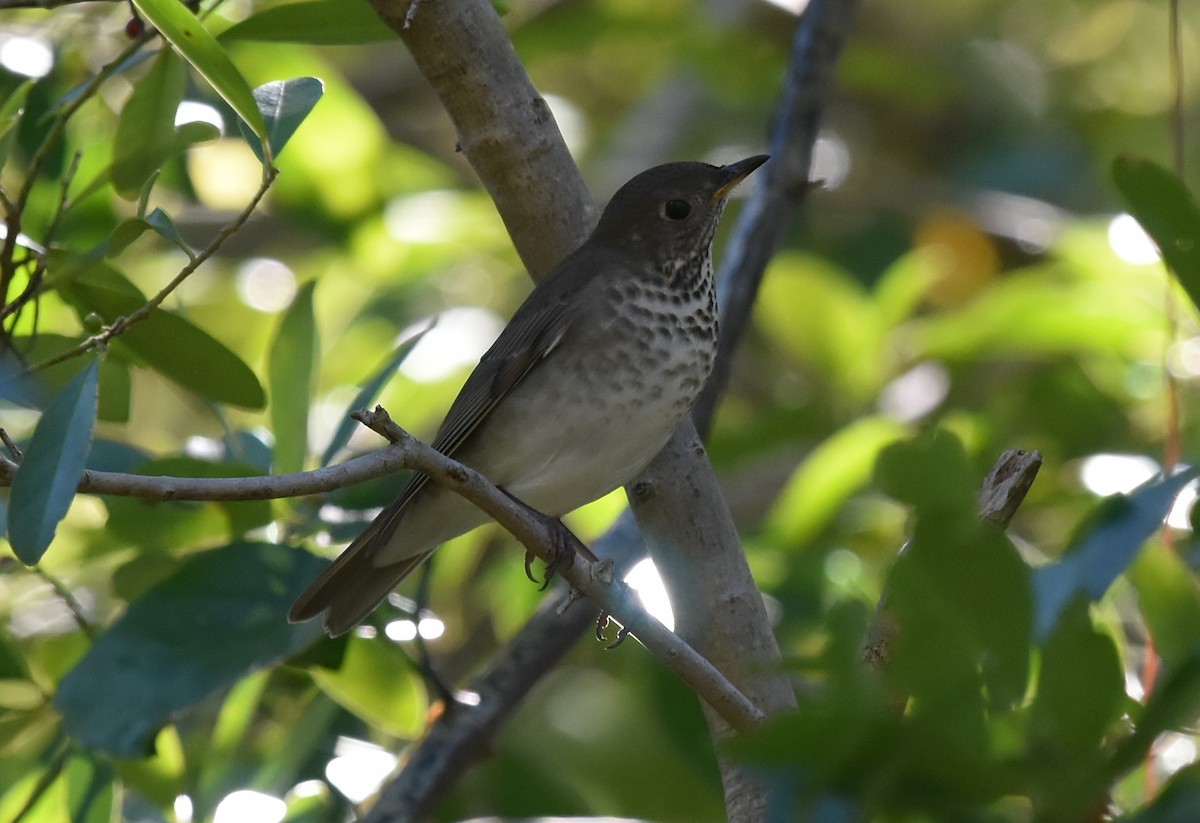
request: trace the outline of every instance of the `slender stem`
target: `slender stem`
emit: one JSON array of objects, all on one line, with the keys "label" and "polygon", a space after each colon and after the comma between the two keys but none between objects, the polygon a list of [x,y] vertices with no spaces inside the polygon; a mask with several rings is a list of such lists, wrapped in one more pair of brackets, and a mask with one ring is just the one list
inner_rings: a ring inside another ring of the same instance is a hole
[{"label": "slender stem", "polygon": [[231,222],[224,226],[203,250],[189,261],[167,285],[143,305],[129,315],[120,317],[98,334],[88,338],[76,346],[56,356],[29,367],[27,372],[40,370],[104,346],[114,338],[125,332],[128,328],[145,319],[196,270],[216,253],[228,238],[241,228],[253,213],[278,175],[278,170],[272,166],[265,169],[263,178],[257,191],[245,207]]}]

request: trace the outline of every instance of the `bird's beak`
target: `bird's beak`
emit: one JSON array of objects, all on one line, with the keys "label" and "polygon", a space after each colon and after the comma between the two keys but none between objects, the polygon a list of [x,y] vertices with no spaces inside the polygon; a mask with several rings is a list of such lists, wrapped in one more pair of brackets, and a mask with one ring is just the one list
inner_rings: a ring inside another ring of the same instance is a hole
[{"label": "bird's beak", "polygon": [[745,178],[769,159],[769,155],[756,155],[731,164],[725,165],[719,169],[721,184],[710,198],[709,203],[715,203],[723,199]]}]

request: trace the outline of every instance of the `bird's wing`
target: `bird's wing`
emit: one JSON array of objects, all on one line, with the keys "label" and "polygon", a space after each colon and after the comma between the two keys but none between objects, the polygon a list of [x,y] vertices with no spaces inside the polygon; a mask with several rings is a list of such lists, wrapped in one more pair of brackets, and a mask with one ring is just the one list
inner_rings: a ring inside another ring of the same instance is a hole
[{"label": "bird's wing", "polygon": [[[428,551],[376,567],[376,556],[389,542],[409,501],[427,484],[427,476],[415,472],[398,497],[382,511],[323,574],[296,600],[288,616],[295,623],[327,611],[325,625],[331,636],[341,634],[363,619],[402,579],[430,555]],[[489,411],[558,346],[571,323],[566,301],[554,299],[534,308],[524,305],[481,360],[456,398],[432,446],[451,457],[483,420]]]},{"label": "bird's wing", "polygon": [[[536,308],[523,305],[468,378],[451,407],[432,444],[433,448],[452,457],[497,404],[558,346],[569,328],[571,315],[567,311],[567,301],[555,300]],[[360,541],[376,550],[386,543],[405,506],[428,482],[426,474],[414,473],[398,497],[370,526]]]}]

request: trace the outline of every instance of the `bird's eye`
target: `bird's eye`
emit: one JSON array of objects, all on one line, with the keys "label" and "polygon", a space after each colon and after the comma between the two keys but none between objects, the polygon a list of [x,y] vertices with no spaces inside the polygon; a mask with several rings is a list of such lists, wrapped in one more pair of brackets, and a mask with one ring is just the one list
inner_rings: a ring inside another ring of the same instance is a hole
[{"label": "bird's eye", "polygon": [[667,218],[674,221],[679,221],[688,217],[691,212],[691,205],[687,202],[683,200],[673,199],[665,203],[663,212]]}]

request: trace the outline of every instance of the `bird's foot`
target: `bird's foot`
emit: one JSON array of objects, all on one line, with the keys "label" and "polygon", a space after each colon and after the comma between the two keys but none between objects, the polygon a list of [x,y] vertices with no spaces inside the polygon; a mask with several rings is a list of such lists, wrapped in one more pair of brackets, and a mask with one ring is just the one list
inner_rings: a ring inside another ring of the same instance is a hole
[{"label": "bird's foot", "polygon": [[616,648],[621,645],[630,634],[630,630],[626,627],[618,624],[619,628],[617,633],[612,641],[608,642],[606,635],[606,631],[611,623],[615,622],[607,611],[601,611],[596,622],[596,627],[595,636],[598,642],[606,643],[605,649],[611,650]]},{"label": "bird's foot", "polygon": [[[559,518],[542,515],[545,519],[551,539],[548,547],[549,553],[540,590],[545,590],[557,573],[572,566],[576,555],[574,544],[578,542]],[[532,551],[527,551],[525,558],[525,573],[532,582],[538,582],[532,570],[532,563],[536,556]]]}]

